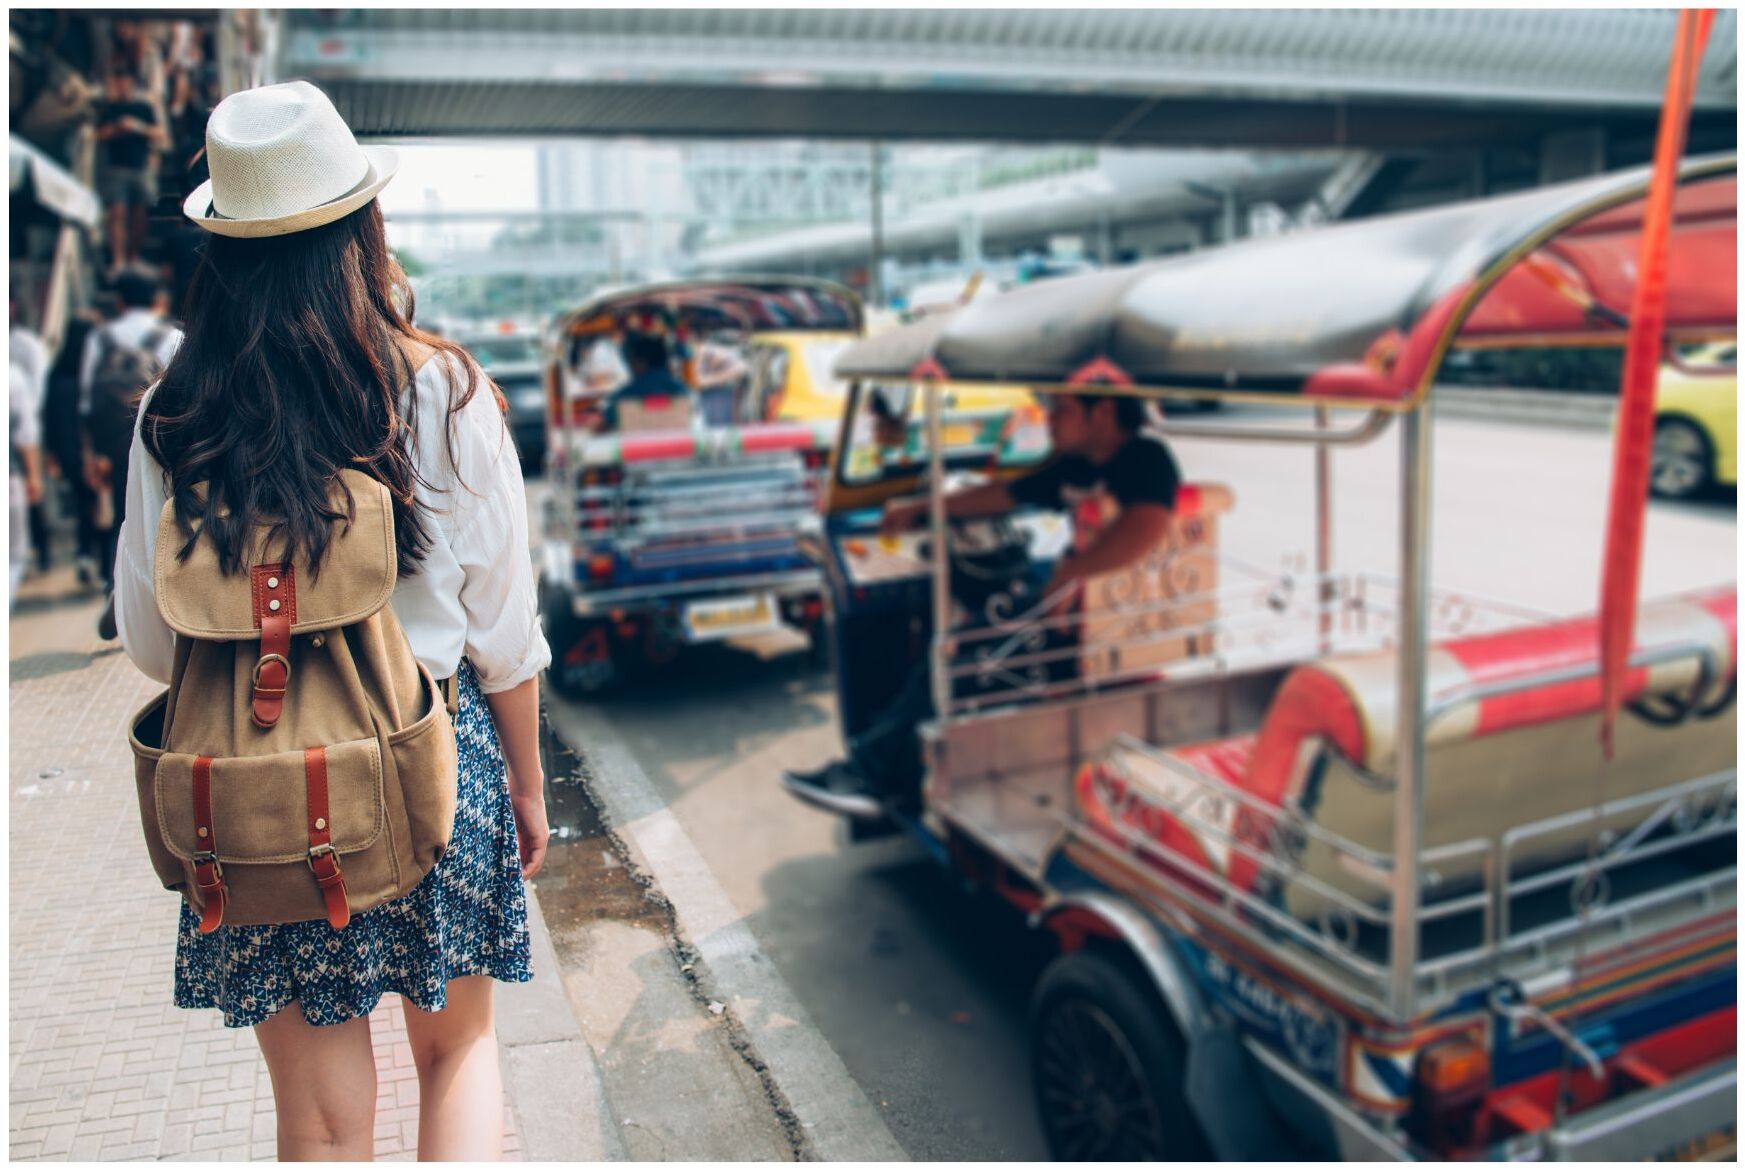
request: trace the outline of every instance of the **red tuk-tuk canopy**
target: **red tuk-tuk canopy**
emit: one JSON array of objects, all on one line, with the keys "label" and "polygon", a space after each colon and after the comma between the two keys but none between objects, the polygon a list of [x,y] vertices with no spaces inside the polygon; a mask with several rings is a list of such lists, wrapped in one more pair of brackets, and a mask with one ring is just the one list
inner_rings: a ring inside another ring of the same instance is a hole
[{"label": "red tuk-tuk canopy", "polygon": [[[1461,342],[1511,344],[1624,343],[1648,169],[1642,168],[1500,197],[1233,244],[1136,266],[1052,281],[971,303],[956,311],[857,344],[838,359],[838,376],[869,379],[933,376],[963,381],[1290,393],[1381,402],[1408,400],[1439,353],[1439,342],[1479,284],[1511,265],[1470,310],[1460,334]],[[1685,162],[1673,233],[1668,329],[1674,337],[1733,333],[1736,319],[1736,160],[1730,156]]]}]

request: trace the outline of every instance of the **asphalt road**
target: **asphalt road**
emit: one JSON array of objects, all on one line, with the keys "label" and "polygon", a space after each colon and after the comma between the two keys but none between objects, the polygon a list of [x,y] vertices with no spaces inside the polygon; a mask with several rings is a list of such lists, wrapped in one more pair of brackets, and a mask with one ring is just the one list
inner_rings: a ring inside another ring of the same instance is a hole
[{"label": "asphalt road", "polygon": [[[830,672],[809,662],[798,637],[693,650],[655,682],[613,695],[583,712],[552,698],[557,729],[597,715],[608,720],[692,841],[767,957],[908,1154],[915,1159],[1035,1159],[1046,1155],[1030,1100],[1024,1018],[1040,959],[1018,922],[965,898],[949,878],[903,839],[848,846],[831,820],[792,801],[776,785],[782,767],[818,765],[839,750]],[[1591,610],[1597,593],[1609,445],[1606,433],[1441,419],[1436,430],[1433,581],[1553,612]],[[1187,478],[1229,484],[1237,499],[1221,535],[1226,552],[1271,569],[1306,558],[1313,546],[1311,454],[1291,448],[1186,440],[1174,444]],[[1335,457],[1335,563],[1341,567],[1396,570],[1398,431]],[[1731,492],[1696,504],[1651,506],[1643,591],[1649,597],[1735,578],[1736,516]]]}]

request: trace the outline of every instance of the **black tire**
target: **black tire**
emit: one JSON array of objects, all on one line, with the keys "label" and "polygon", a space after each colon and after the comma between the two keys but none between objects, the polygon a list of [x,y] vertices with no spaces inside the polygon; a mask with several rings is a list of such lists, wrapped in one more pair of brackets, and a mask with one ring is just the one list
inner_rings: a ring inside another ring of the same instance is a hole
[{"label": "black tire", "polygon": [[[617,676],[617,667],[610,650],[610,629],[606,622],[579,618],[573,613],[567,592],[541,584],[541,612],[547,638],[552,650],[552,660],[545,673],[550,687],[566,699],[581,699],[598,693],[613,683]],[[599,645],[599,653],[584,652],[586,645]]]},{"label": "black tire", "polygon": [[1033,999],[1030,1023],[1033,1088],[1051,1154],[1057,1160],[1104,1161],[1160,1160],[1203,1161],[1213,1158],[1209,1144],[1190,1112],[1184,1095],[1186,1047],[1156,992],[1132,962],[1091,950],[1059,957],[1042,975]]},{"label": "black tire", "polygon": [[1699,425],[1682,417],[1664,417],[1657,420],[1651,459],[1650,486],[1654,494],[1667,499],[1689,499],[1705,493],[1713,485],[1715,460],[1712,443]]},{"label": "black tire", "polygon": [[829,671],[832,655],[830,628],[826,621],[821,620],[806,632],[808,647],[808,660],[811,665],[820,670]]}]

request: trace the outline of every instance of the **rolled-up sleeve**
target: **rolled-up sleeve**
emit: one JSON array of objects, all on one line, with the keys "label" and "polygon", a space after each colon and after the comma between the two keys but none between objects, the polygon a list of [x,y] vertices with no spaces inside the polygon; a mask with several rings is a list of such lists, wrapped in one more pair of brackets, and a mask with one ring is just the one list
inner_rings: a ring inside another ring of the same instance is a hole
[{"label": "rolled-up sleeve", "polygon": [[[136,666],[150,678],[168,684],[174,657],[174,636],[156,604],[153,580],[157,524],[167,497],[167,482],[162,469],[145,448],[137,422],[129,460],[122,526],[119,534],[115,570],[114,596],[117,628],[122,646]],[[149,393],[142,403],[139,417],[143,418]]]},{"label": "rolled-up sleeve", "polygon": [[455,525],[451,548],[464,576],[459,598],[467,618],[466,653],[485,693],[503,692],[533,678],[550,663],[551,655],[540,622],[532,567],[524,486],[517,455],[492,394],[481,390],[454,419],[456,467],[462,484],[456,492]]}]

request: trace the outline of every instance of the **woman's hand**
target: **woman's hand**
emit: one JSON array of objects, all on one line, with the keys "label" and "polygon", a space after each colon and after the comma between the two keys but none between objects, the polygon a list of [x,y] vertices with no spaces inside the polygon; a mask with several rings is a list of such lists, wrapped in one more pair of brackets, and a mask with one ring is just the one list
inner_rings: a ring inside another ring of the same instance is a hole
[{"label": "woman's hand", "polygon": [[539,709],[538,680],[535,676],[509,689],[484,695],[500,740],[506,768],[510,799],[519,837],[519,852],[524,878],[532,878],[542,866],[550,835],[544,797],[544,778],[539,749]]},{"label": "woman's hand", "polygon": [[520,859],[523,879],[531,879],[540,871],[547,851],[550,835],[543,790],[530,795],[511,795],[511,805],[517,829]]}]

